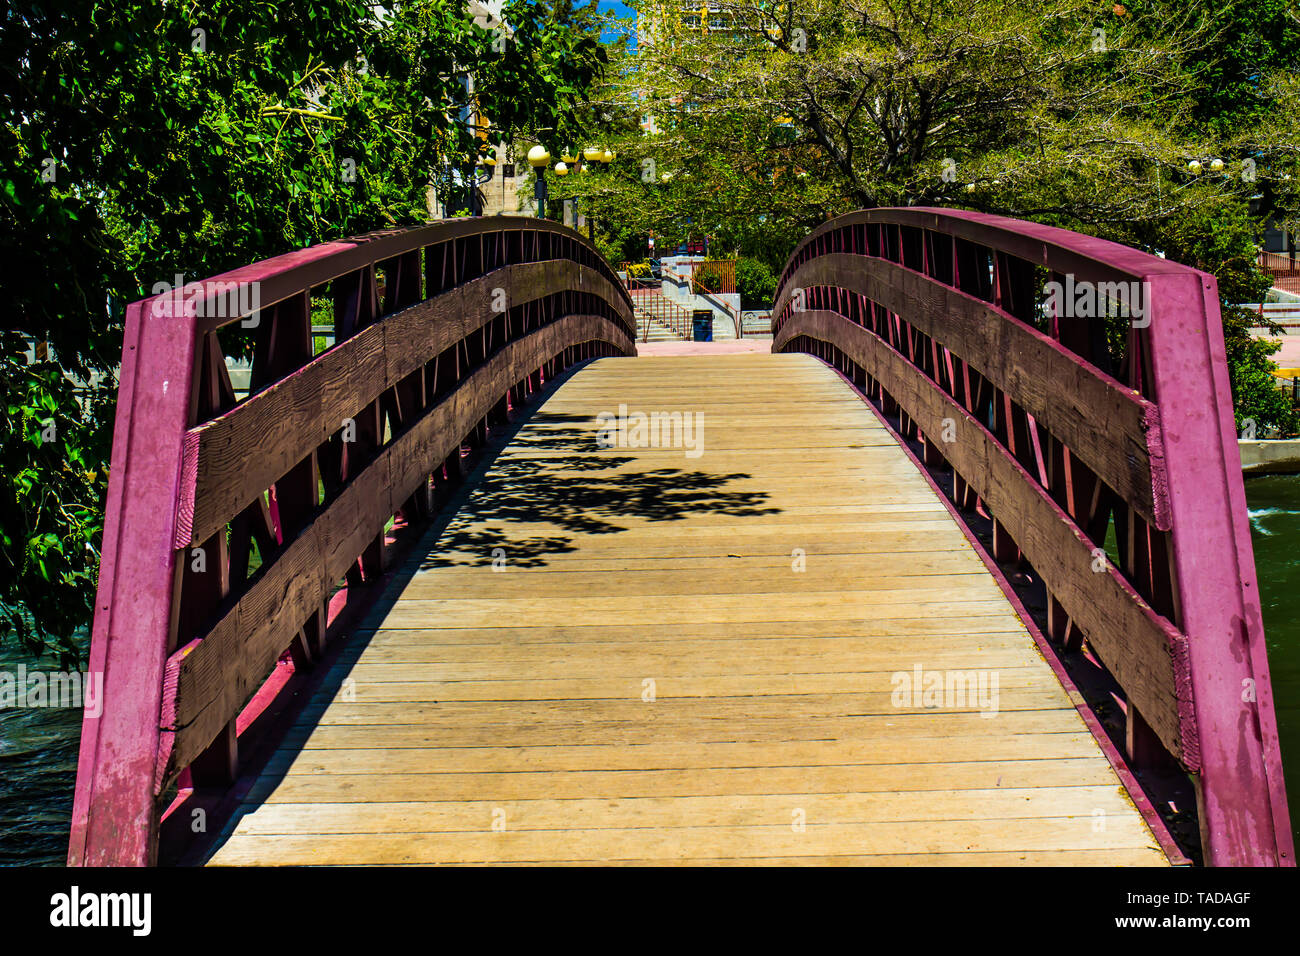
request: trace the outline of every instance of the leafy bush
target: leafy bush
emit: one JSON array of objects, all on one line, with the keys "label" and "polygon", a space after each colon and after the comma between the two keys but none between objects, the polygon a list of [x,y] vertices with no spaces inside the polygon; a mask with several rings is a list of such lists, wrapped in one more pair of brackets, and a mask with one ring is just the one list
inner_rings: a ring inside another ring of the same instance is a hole
[{"label": "leafy bush", "polygon": [[718,292],[723,288],[725,274],[722,265],[712,262],[705,262],[695,269],[693,275],[694,284],[705,291]]},{"label": "leafy bush", "polygon": [[0,637],[11,635],[35,655],[51,649],[65,668],[75,666],[79,648],[72,635],[92,617],[103,519],[101,501],[106,489],[112,401],[106,388],[82,400],[60,368],[47,360],[28,365],[19,336],[7,332],[0,349],[0,388],[4,390],[5,415],[0,427]]},{"label": "leafy bush", "polygon": [[771,307],[777,284],[778,278],[765,262],[751,258],[740,258],[736,265],[736,277],[737,289],[741,297],[741,309],[746,310],[767,309]]}]

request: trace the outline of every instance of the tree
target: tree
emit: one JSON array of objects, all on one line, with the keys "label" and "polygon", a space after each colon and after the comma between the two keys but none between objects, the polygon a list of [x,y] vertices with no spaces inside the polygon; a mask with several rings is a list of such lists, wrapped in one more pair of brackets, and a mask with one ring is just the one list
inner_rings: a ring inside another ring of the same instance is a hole
[{"label": "tree", "polygon": [[1289,427],[1285,411],[1258,386],[1269,377],[1268,347],[1251,344],[1240,303],[1259,300],[1262,276],[1253,264],[1264,216],[1294,221],[1300,178],[1299,20],[1287,0],[1256,5],[1136,0],[1130,4],[1043,0],[1005,6],[974,0],[726,0],[715,4],[710,27],[645,0],[639,49],[599,95],[627,115],[652,118],[651,131],[620,142],[619,153],[679,173],[669,183],[625,183],[608,197],[604,220],[643,207],[658,219],[688,208],[741,248],[761,237],[787,253],[810,226],[857,207],[923,205],[963,207],[1054,224],[1145,248],[1216,273],[1220,281],[1230,353],[1230,367],[1239,414],[1265,426]]},{"label": "tree", "polygon": [[736,286],[741,298],[741,309],[747,310],[771,309],[779,277],[762,261],[750,258],[739,258],[736,264]]},{"label": "tree", "polygon": [[[0,341],[0,379],[10,420],[2,450],[7,467],[0,479],[0,636],[11,630],[32,648],[73,649],[72,632],[90,620],[111,415],[111,395],[125,305],[180,274],[188,281],[324,240],[426,219],[426,188],[476,164],[488,134],[554,136],[586,121],[581,98],[604,64],[596,37],[574,25],[588,12],[526,0],[506,3],[503,25],[474,23],[459,0],[397,0],[379,7],[357,0],[218,0],[182,5],[161,0],[70,0],[60,5],[17,0],[0,13],[0,251],[5,260],[6,335]],[[33,343],[47,343],[50,360],[29,364],[25,351]],[[49,419],[59,425],[55,444],[34,442]],[[63,370],[78,376],[81,394],[61,378]],[[109,376],[101,390],[88,384],[95,372]]]}]

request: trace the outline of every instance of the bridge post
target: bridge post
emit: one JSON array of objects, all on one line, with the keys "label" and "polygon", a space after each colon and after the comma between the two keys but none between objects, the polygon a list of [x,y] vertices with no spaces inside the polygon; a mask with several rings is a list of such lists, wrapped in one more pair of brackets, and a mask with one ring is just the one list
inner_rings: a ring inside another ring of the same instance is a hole
[{"label": "bridge post", "polygon": [[[1212,275],[1179,274],[1150,277],[1147,295],[1152,366],[1161,406],[1185,410],[1161,419],[1183,631],[1189,635],[1190,687],[1199,732],[1200,770],[1196,777],[1205,861],[1215,865],[1294,864],[1294,847],[1288,817],[1260,606],[1221,324],[1206,319],[1218,311],[1217,285]],[[1206,573],[1227,566],[1225,573]]]},{"label": "bridge post", "polygon": [[172,638],[175,608],[173,597],[179,552],[174,543],[180,537],[177,509],[158,505],[180,499],[181,469],[157,467],[159,462],[175,462],[190,421],[194,381],[197,321],[191,311],[165,296],[132,304],[127,311],[106,508],[106,521],[89,666],[113,691],[104,694],[101,714],[84,715],[68,857],[69,865],[151,865],[156,861],[158,824],[158,758],[164,744],[159,718],[163,693],[163,676]]}]

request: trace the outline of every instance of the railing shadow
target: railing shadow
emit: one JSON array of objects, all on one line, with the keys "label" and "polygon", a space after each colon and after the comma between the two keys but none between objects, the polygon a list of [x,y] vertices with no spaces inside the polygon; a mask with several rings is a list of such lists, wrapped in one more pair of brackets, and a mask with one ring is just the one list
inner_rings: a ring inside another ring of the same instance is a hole
[{"label": "railing shadow", "polygon": [[[293,689],[298,702],[274,717],[259,749],[210,818],[212,836],[177,852],[169,862],[198,866],[209,861],[238,829],[241,821],[265,803],[286,778],[287,771],[341,691],[349,675],[412,579],[422,571],[438,568],[491,566],[494,548],[506,548],[511,568],[545,567],[548,557],[579,550],[573,536],[580,534],[618,534],[634,520],[670,522],[705,513],[756,518],[781,512],[780,508],[764,506],[768,492],[727,490],[727,483],[752,477],[744,472],[713,474],[698,469],[660,468],[630,475],[617,471],[638,459],[597,445],[594,417],[546,411],[546,403],[588,363],[581,363],[544,385],[538,402],[520,409],[507,425],[495,427],[456,494],[446,501],[408,552],[378,585],[382,590],[344,640],[332,641],[324,659],[299,677]],[[511,538],[511,524],[553,523],[560,533]],[[458,527],[462,519],[487,527]]]},{"label": "railing shadow", "polygon": [[537,427],[519,432],[460,510],[457,517],[481,527],[460,527],[446,532],[421,565],[422,569],[489,566],[494,560],[493,549],[506,549],[512,567],[544,567],[547,556],[576,550],[573,539],[565,534],[512,538],[501,525],[547,523],[572,534],[612,534],[627,530],[625,521],[671,522],[706,513],[755,518],[776,513],[781,509],[761,507],[768,497],[767,492],[727,490],[726,484],[752,477],[743,471],[721,474],[677,468],[658,468],[629,475],[618,470],[637,460],[634,456],[610,453],[597,443],[591,417],[546,411],[544,406],[527,421]]}]

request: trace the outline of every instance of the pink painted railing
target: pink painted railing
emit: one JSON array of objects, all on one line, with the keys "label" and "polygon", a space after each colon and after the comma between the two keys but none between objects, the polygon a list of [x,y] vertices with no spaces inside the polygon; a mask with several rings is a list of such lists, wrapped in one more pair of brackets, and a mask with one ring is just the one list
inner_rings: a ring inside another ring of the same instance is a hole
[{"label": "pink painted railing", "polygon": [[[157,859],[161,800],[174,783],[203,789],[227,787],[239,770],[238,716],[287,650],[302,664],[320,656],[341,584],[350,593],[378,580],[384,569],[385,529],[395,516],[409,525],[425,515],[461,479],[462,457],[561,368],[593,356],[635,353],[632,304],[610,267],[577,232],[536,219],[494,218],[450,221],[321,245],[243,268],[203,282],[200,294],[156,297],[128,308],[90,669],[106,675],[102,715],[84,721],[68,860],[73,865],[149,864]],[[224,354],[243,335],[252,354],[252,389],[246,400],[235,401]],[[313,356],[312,305],[333,317],[334,345]]]},{"label": "pink painted railing", "polygon": [[[1073,650],[1085,641],[1124,691],[1129,759],[1139,766],[1173,756],[1197,786],[1203,855],[1208,864],[1295,864],[1242,478],[1214,277],[1117,244],[1037,224],[961,211],[914,208],[862,211],[823,224],[796,249],[781,278],[774,309],[774,351],[807,351],[836,366],[923,448],[925,463],[952,468],[955,505],[992,515],[994,557],[1030,563],[1048,590],[1048,637]],[[1127,298],[1129,317],[1089,317],[1087,289],[1107,303]],[[1119,550],[1118,567],[1103,551],[1111,528]]]}]

